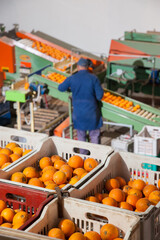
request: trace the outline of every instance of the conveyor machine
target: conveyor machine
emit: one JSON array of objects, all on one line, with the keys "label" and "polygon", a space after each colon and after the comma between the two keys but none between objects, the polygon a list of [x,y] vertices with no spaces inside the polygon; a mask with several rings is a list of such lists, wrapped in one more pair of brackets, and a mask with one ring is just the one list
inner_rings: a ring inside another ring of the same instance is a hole
[{"label": "conveyor machine", "polygon": [[125,33],[125,40],[112,40],[111,42],[107,64],[107,75],[106,73],[107,81],[107,87],[111,90],[116,91],[120,88],[124,88],[126,90],[125,93],[128,93],[128,90],[131,90],[131,93],[137,92],[136,93],[140,92],[151,95],[154,101],[154,96],[160,96],[160,39],[160,35],[152,34],[147,34]]},{"label": "conveyor machine", "polygon": [[[113,122],[125,124],[133,125],[134,129],[135,130],[139,132],[145,125],[160,126],[160,110],[159,110],[141,102],[134,100],[131,98],[122,95],[110,90],[104,88],[104,92],[114,96],[118,98],[118,97],[127,102],[132,102],[132,105],[127,109],[114,105],[110,102],[106,102],[106,100],[104,96],[101,103],[101,107],[102,115],[104,118]],[[71,96],[71,92],[65,91],[67,92],[59,92],[58,87],[58,83],[51,80],[44,76],[46,76],[52,72],[58,71],[51,67],[48,67],[38,74],[34,74],[30,77],[29,78],[29,82],[39,82],[45,84],[47,84],[49,92],[48,94],[59,99],[69,103],[69,107],[70,123],[72,123],[72,110],[71,108],[72,106],[70,102]],[[66,77],[67,77],[67,75],[63,73]]]}]

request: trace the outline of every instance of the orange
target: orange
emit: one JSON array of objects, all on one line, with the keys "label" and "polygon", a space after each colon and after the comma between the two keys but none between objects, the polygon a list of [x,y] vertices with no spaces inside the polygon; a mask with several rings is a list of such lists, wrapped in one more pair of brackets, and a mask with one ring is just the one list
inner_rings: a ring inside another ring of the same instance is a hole
[{"label": "orange", "polygon": [[99,199],[100,202],[102,202],[103,197],[101,193],[97,193],[96,192],[95,197]]},{"label": "orange", "polygon": [[3,169],[10,165],[12,163],[8,162],[6,163],[4,163],[1,168],[2,169]]},{"label": "orange", "polygon": [[4,200],[0,200],[0,214],[6,207],[7,209],[7,205],[5,201]]},{"label": "orange", "polygon": [[56,170],[57,169],[50,169],[45,171],[44,171],[42,175],[42,181],[45,182],[51,180],[53,180],[53,175],[55,174]]},{"label": "orange", "polygon": [[55,166],[48,166],[44,168],[43,167],[42,174],[47,170],[52,170],[56,171],[57,170],[53,167]]},{"label": "orange", "polygon": [[11,160],[9,156],[5,154],[1,153],[0,154],[0,167],[1,169],[2,165],[8,162],[11,162]]},{"label": "orange", "polygon": [[119,207],[123,209],[127,209],[128,210],[133,211],[133,209],[132,205],[126,202],[120,202]]},{"label": "orange", "polygon": [[117,207],[118,205],[116,200],[110,197],[107,197],[102,199],[102,203],[106,205],[113,206]]},{"label": "orange", "polygon": [[44,187],[43,182],[38,178],[31,178],[28,183],[30,185],[41,187]]},{"label": "orange", "polygon": [[68,161],[68,163],[71,167],[75,169],[76,168],[83,168],[84,163],[82,158],[80,156],[76,155],[75,155],[71,157],[70,157]]},{"label": "orange", "polygon": [[[49,184],[55,183],[52,181],[54,180],[51,180],[44,182],[44,185],[47,186]],[[40,180],[41,180],[41,179],[40,178]]]},{"label": "orange", "polygon": [[128,192],[131,188],[132,190],[132,187],[128,185],[124,185],[126,186],[123,186],[123,190],[126,194],[127,196],[128,194]]},{"label": "orange", "polygon": [[33,150],[29,149],[25,149],[22,155],[23,156],[27,154]]},{"label": "orange", "polygon": [[124,240],[121,238],[116,238],[113,240]]},{"label": "orange", "polygon": [[29,218],[29,216],[27,212],[23,211],[20,211],[18,212],[14,215],[12,224],[14,225],[18,224],[22,224],[21,225],[25,223]]},{"label": "orange", "polygon": [[9,156],[10,155],[12,154],[12,150],[8,148],[4,148],[0,150],[1,155],[2,154],[5,154]]},{"label": "orange", "polygon": [[58,160],[54,162],[54,168],[58,170],[64,165],[66,164],[66,162],[62,160]]},{"label": "orange", "polygon": [[100,234],[94,231],[89,231],[84,234],[84,235],[87,239],[88,240],[101,240]]},{"label": "orange", "polygon": [[126,201],[125,200],[125,194],[121,189],[115,188],[117,189],[112,189],[109,193],[109,197],[113,198],[114,199],[118,202]]},{"label": "orange", "polygon": [[20,146],[18,144],[14,142],[9,142],[11,143],[8,143],[5,147],[10,149],[13,150],[13,148],[18,147]]},{"label": "orange", "polygon": [[48,166],[52,166],[52,162],[50,158],[51,157],[44,157],[40,159],[39,164],[40,168],[43,169]]},{"label": "orange", "polygon": [[13,225],[10,223],[7,222],[0,225],[2,227],[12,228]]},{"label": "orange", "polygon": [[14,153],[9,156],[12,162],[16,161],[17,160],[21,157],[19,154]]},{"label": "orange", "polygon": [[52,163],[53,163],[58,160],[63,160],[63,158],[58,155],[52,155],[51,158]]},{"label": "orange", "polygon": [[114,178],[110,179],[108,179],[105,184],[105,187],[107,191],[111,191],[113,189],[121,187],[120,186],[120,184],[118,180]]},{"label": "orange", "polygon": [[134,180],[130,180],[128,183],[129,186],[132,187]]},{"label": "orange", "polygon": [[76,230],[76,228],[74,222],[69,219],[64,219],[60,221],[58,225],[58,227],[62,230],[65,235],[65,237],[70,237]]},{"label": "orange", "polygon": [[95,168],[98,164],[98,162],[93,158],[89,158],[85,160],[84,163],[84,169],[88,172],[89,172]]},{"label": "orange", "polygon": [[23,153],[23,149],[20,147],[16,147],[14,148],[13,149],[13,153],[19,154],[21,157]]},{"label": "orange", "polygon": [[48,232],[48,236],[51,237],[60,239],[64,239],[65,240],[65,236],[62,230],[58,228],[53,228]]},{"label": "orange", "polygon": [[146,183],[141,179],[138,179],[134,180],[134,181],[132,185],[132,187],[138,189],[142,191],[143,189],[146,185]]},{"label": "orange", "polygon": [[125,186],[126,184],[126,182],[124,178],[119,176],[114,178],[117,179],[119,181],[120,185],[121,188]]},{"label": "orange", "polygon": [[102,199],[103,199],[109,196],[109,194],[107,193],[102,193]]},{"label": "orange", "polygon": [[21,209],[14,209],[15,214],[21,211]]},{"label": "orange", "polygon": [[119,235],[119,231],[117,227],[112,224],[106,224],[102,226],[100,230],[100,235],[102,239],[103,240],[111,240],[118,237]]},{"label": "orange", "polygon": [[98,198],[94,196],[90,196],[85,199],[88,201],[95,202],[99,203],[100,202]]},{"label": "orange", "polygon": [[7,222],[12,223],[13,219],[13,218],[15,214],[14,210],[10,208],[5,208],[1,213],[1,215],[3,218],[5,222]]},{"label": "orange", "polygon": [[73,185],[77,183],[81,178],[80,176],[76,175],[70,179],[69,184]]},{"label": "orange", "polygon": [[132,190],[131,188],[128,192],[128,195],[136,195],[140,197],[141,199],[142,197],[143,196],[141,191],[137,189],[132,188]]},{"label": "orange", "polygon": [[154,190],[156,191],[153,191],[150,193],[148,198],[150,202],[154,205],[156,205],[160,200],[160,191],[158,190]]},{"label": "orange", "polygon": [[135,195],[128,195],[126,199],[126,202],[130,204],[130,206],[131,204],[133,208],[136,208],[136,205],[137,201],[141,198]]},{"label": "orange", "polygon": [[65,187],[67,185],[65,184],[60,184],[58,187],[61,189]]},{"label": "orange", "polygon": [[13,181],[23,183],[27,183],[27,178],[24,173],[20,172],[16,172],[12,174],[11,177],[11,181]]},{"label": "orange", "polygon": [[62,165],[60,169],[60,171],[64,172],[66,175],[67,179],[71,179],[73,171],[73,170],[70,166],[66,164],[67,165]]},{"label": "orange", "polygon": [[86,240],[86,238],[83,234],[79,232],[76,232],[74,233],[70,236],[68,240]]},{"label": "orange", "polygon": [[23,174],[25,174],[25,175],[28,179],[31,178],[39,177],[38,170],[37,172],[36,168],[32,167],[27,167],[23,170]]},{"label": "orange", "polygon": [[57,184],[59,185],[62,184],[66,183],[67,178],[65,173],[61,171],[56,171],[58,172],[54,173],[53,177],[53,181]]},{"label": "orange", "polygon": [[15,223],[17,224],[13,225],[12,229],[18,229],[24,224],[22,223]]},{"label": "orange", "polygon": [[138,211],[145,212],[152,203],[146,198],[143,198],[139,199],[136,203],[136,208]]},{"label": "orange", "polygon": [[143,192],[144,196],[148,198],[151,192],[156,191],[154,190],[158,190],[158,189],[155,185],[151,184],[146,185],[143,189]]},{"label": "orange", "polygon": [[81,177],[81,178],[85,177],[88,173],[89,172],[86,172],[82,174]]},{"label": "orange", "polygon": [[59,186],[53,182],[54,183],[51,183],[47,184],[45,188],[47,189],[54,190],[55,190],[56,186],[57,187]]},{"label": "orange", "polygon": [[85,172],[86,174],[86,170],[83,168],[76,168],[75,170],[74,168],[73,175],[77,175],[81,177]]}]

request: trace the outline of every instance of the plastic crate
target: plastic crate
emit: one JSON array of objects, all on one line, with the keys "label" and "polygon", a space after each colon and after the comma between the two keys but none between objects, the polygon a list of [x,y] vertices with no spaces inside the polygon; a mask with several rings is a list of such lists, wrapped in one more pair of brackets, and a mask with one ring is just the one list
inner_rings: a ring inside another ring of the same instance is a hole
[{"label": "plastic crate", "polygon": [[[0,170],[0,178],[5,180],[2,180],[6,182],[10,182],[12,181],[8,180],[14,172],[21,171],[26,167],[31,166],[37,166],[41,158],[46,156],[59,155],[68,161],[70,157],[74,155],[78,155],[82,157],[84,159],[91,157],[91,158],[95,158],[99,163],[96,168],[95,168],[84,177],[77,182],[74,186],[78,188],[79,187],[85,183],[89,178],[102,168],[107,160],[108,156],[113,152],[113,149],[110,147],[102,145],[89,143],[85,142],[62,138],[53,136],[54,137],[50,137],[42,142],[41,143],[37,149],[26,158],[17,163],[15,160],[14,165],[4,172],[4,171]],[[28,188],[40,189],[43,191],[53,192],[55,190],[46,189],[41,187],[37,187],[26,184],[15,182],[14,183],[14,184],[19,185],[21,185]],[[89,155],[85,155],[76,153],[78,149],[84,149],[88,150],[90,154]],[[68,184],[62,189],[68,189],[72,185]]]},{"label": "plastic crate", "polygon": [[156,127],[149,126],[145,126],[138,134],[134,136],[134,153],[139,154],[147,155],[152,156],[158,156],[160,153],[160,128]]},{"label": "plastic crate", "polygon": [[[48,231],[53,227],[57,227],[59,222],[62,218],[66,218],[70,219],[75,223],[78,228],[80,232],[84,233],[88,231],[95,231],[100,233],[100,229],[104,224],[109,223],[113,224],[119,228],[121,236],[125,240],[140,240],[139,222],[139,218],[135,216],[132,216],[126,213],[121,213],[120,211],[116,211],[111,209],[107,209],[102,206],[100,207],[95,204],[91,204],[83,200],[79,200],[72,198],[64,198],[61,207],[58,207],[58,199],[53,200],[45,206],[40,218],[27,228],[25,232],[40,234],[47,235]],[[46,236],[46,239],[50,239],[50,238]],[[39,234],[39,238],[41,239],[41,237]]]},{"label": "plastic crate", "polygon": [[[39,133],[34,133],[22,130],[18,130],[13,128],[4,127],[0,127],[0,147],[4,148],[9,142],[15,142],[20,145],[21,149],[22,147],[24,151],[26,149],[30,149],[34,150],[39,143],[41,141],[47,138],[48,138],[48,136],[47,134]],[[11,167],[16,163],[16,164],[27,157],[27,156],[31,154],[31,152],[29,153],[23,157],[20,158],[15,162],[11,164],[7,167],[2,170],[5,171]]]},{"label": "plastic crate", "polygon": [[[33,190],[35,189],[27,189],[20,186],[16,186],[13,184],[8,184],[0,181],[0,188],[1,190],[0,199],[5,201],[7,203],[7,207],[9,207],[15,210],[16,209],[20,209],[27,212],[31,218],[24,224],[18,229],[24,230],[26,228],[31,224],[37,219],[38,219],[44,206],[55,197],[51,194],[48,198],[48,194],[44,192],[38,191]],[[35,214],[34,215],[34,216],[31,215]]]},{"label": "plastic crate", "polygon": [[128,137],[130,136],[125,135],[121,135],[121,136],[115,139],[112,139],[111,143],[111,147],[116,151],[120,151],[133,152],[134,140],[135,139]]},{"label": "plastic crate", "polygon": [[[106,179],[113,178],[117,176],[124,177],[128,182],[131,178],[134,179],[142,179],[147,182],[152,184],[157,185],[160,178],[160,173],[158,172],[146,169],[143,168],[143,164],[148,164],[152,163],[157,166],[159,166],[160,162],[158,158],[143,156],[132,153],[122,152],[117,153],[113,153],[109,158],[107,162],[103,168],[98,172],[85,184],[78,189],[73,188],[69,189],[70,196],[73,197],[83,199],[98,192],[102,192],[105,188],[105,183]],[[120,209],[120,211],[125,212],[129,214],[139,216],[140,222],[141,240],[159,240],[160,238],[156,235],[160,236],[160,230],[157,230],[157,221],[160,225],[160,220],[158,221],[155,215],[156,207],[152,205],[146,211],[142,213],[134,212],[127,210]],[[105,207],[111,209],[116,207],[111,207],[106,205]],[[158,217],[160,218],[160,213],[157,213]],[[102,204],[96,203],[100,206]],[[115,208],[118,210],[120,208]]]},{"label": "plastic crate", "polygon": [[145,126],[145,127],[151,136],[156,139],[156,138],[160,138],[160,127],[150,126]]},{"label": "plastic crate", "polygon": [[39,141],[43,140],[49,136],[47,134],[39,133],[34,133],[22,130],[18,130],[13,128],[4,127],[0,127],[0,147],[4,147],[10,142],[15,142],[21,146],[21,148],[26,149],[34,149],[37,145],[39,142]]}]

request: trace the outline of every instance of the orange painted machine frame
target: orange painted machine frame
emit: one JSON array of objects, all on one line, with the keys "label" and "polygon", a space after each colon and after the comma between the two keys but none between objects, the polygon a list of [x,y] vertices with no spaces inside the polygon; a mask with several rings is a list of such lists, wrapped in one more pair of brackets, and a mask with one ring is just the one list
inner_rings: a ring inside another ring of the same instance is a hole
[{"label": "orange painted machine frame", "polygon": [[6,71],[11,73],[15,73],[16,71],[16,67],[15,62],[16,64],[15,57],[15,49],[14,44],[11,43],[7,37],[2,37],[0,40],[0,54],[1,52],[0,57],[0,72],[4,72]]}]

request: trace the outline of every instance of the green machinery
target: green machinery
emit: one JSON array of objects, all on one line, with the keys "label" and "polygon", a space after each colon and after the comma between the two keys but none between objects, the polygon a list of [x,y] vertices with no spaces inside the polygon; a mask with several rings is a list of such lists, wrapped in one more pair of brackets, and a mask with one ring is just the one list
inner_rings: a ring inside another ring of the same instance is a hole
[{"label": "green machinery", "polygon": [[126,90],[125,93],[128,93],[128,90],[131,90],[131,93],[136,92],[141,92],[145,94],[148,94],[152,96],[152,100],[154,101],[154,96],[160,96],[160,83],[159,79],[160,61],[160,34],[152,33],[147,33],[125,32],[125,40],[112,40],[110,47],[108,60],[107,65],[107,72],[106,76],[107,80],[107,88],[116,91],[120,88],[124,88]]},{"label": "green machinery", "polygon": [[[144,74],[140,71],[143,69],[148,76],[152,68],[158,68],[160,51],[157,44],[152,44],[155,46],[151,50],[147,42],[142,42],[126,40],[124,41],[113,41],[111,45],[111,49],[108,61],[107,75],[107,79],[112,80],[115,82],[119,83],[119,80],[124,80],[124,86],[126,83],[126,77],[130,82],[134,82],[135,78],[135,70],[136,69],[136,74],[139,74],[143,77],[139,79],[144,83]],[[46,75],[57,70],[51,66],[53,66],[53,59],[52,59],[37,51],[31,48],[30,46],[32,43],[27,39],[21,39],[23,40],[15,43],[16,61],[16,65],[22,67],[15,73],[11,74],[7,72],[7,78],[14,79],[18,79],[22,73],[23,75],[23,63],[30,62],[31,64],[31,73],[29,78],[29,82],[35,82],[45,84],[47,85],[49,92],[48,94],[69,104],[69,109],[70,123],[72,123],[72,115],[71,92],[66,92],[62,93],[58,91],[58,83],[52,81],[42,76],[42,74]],[[114,122],[133,125],[135,130],[140,131],[144,125],[160,126],[160,111],[154,108],[142,103],[124,96],[121,97],[132,101],[134,105],[139,104],[141,107],[141,111],[137,113],[133,113],[126,110],[102,101],[102,114],[104,118]],[[138,62],[136,61],[140,61],[142,65],[140,66],[139,62],[135,64],[135,69],[133,68],[133,63]],[[105,90],[111,92],[115,95],[120,95],[110,90]],[[60,72],[62,75],[69,76],[67,73]],[[115,51],[117,44],[120,51]],[[121,79],[119,73],[121,72],[124,78]],[[122,45],[123,47],[123,52],[122,49]],[[29,68],[26,64],[27,68]]]},{"label": "green machinery", "polygon": [[102,116],[107,119],[114,122],[126,124],[133,125],[134,129],[134,130],[138,131],[138,132],[142,130],[142,128],[146,125],[156,126],[160,126],[160,110],[159,110],[141,102],[137,101],[133,99],[116,93],[109,90],[104,89],[104,91],[108,91],[114,95],[119,96],[120,96],[126,100],[132,101],[134,106],[136,105],[140,105],[141,108],[134,112],[128,111],[124,109],[111,104],[106,102],[102,101],[102,106],[101,110],[102,112]]},{"label": "green machinery", "polygon": [[[150,106],[125,96],[119,94],[107,89],[104,89],[104,91],[108,91],[113,94],[117,96],[120,96],[126,100],[132,101],[134,106],[135,105],[139,104],[141,108],[139,111],[135,112],[128,111],[126,110],[106,102],[102,101],[102,108],[101,106],[102,116],[106,119],[114,122],[126,124],[133,125],[134,129],[135,130],[139,132],[145,125],[160,126],[160,111]],[[40,75],[38,74],[34,74],[30,77],[29,78],[29,82],[38,82],[47,84],[49,92],[48,94],[59,99],[69,103],[69,109],[70,123],[72,123],[72,110],[71,97],[71,93],[66,91],[66,92],[61,93],[58,89],[58,83],[52,81],[46,78],[42,77],[42,74],[46,75],[54,71],[59,72],[52,67],[48,67],[42,71]],[[66,73],[65,76],[67,76]],[[63,74],[65,73],[60,73]]]},{"label": "green machinery", "polygon": [[[53,66],[57,67],[65,65],[68,65],[67,70],[69,69],[69,72],[74,73],[76,66],[76,59],[78,60],[79,57],[83,55],[81,53],[73,52],[72,50],[77,48],[73,46],[66,44],[61,41],[52,38],[48,39],[47,35],[39,36],[35,34],[27,33],[23,31],[18,31],[13,35],[17,38],[10,38],[6,36],[2,36],[0,39],[0,43],[2,42],[3,45],[0,45],[0,50],[2,49],[10,43],[11,47],[11,51],[12,55],[11,55],[9,63],[13,65],[14,69],[12,72],[6,71],[6,78],[5,83],[9,83],[9,84],[17,82],[24,79],[30,75],[40,72],[44,69],[49,66]],[[83,56],[89,58],[91,58],[94,62],[94,66],[93,70],[102,82],[104,78],[106,73],[106,68],[104,62],[99,58],[95,56],[89,54],[85,52]],[[35,47],[33,47],[33,43],[38,42],[44,45],[53,49],[56,49],[69,55],[69,59],[64,58],[60,60],[46,53],[41,51]],[[28,91],[25,91],[23,87],[20,88],[22,89],[10,90],[6,92],[6,100],[11,101],[26,102],[28,94]],[[60,93],[55,89],[55,85],[53,85],[50,80],[48,86],[49,90],[49,94],[54,97],[69,103],[70,105],[70,99],[67,94]],[[3,66],[4,60],[4,56],[0,56],[0,63],[2,63],[2,67],[6,67],[6,65]],[[46,80],[42,78],[44,81],[40,82],[45,84]],[[64,75],[69,76],[65,72]],[[39,83],[40,81],[35,80]],[[8,62],[7,65],[8,68]]]},{"label": "green machinery", "polygon": [[[54,38],[52,38],[46,35],[39,36],[35,34],[27,33],[23,31],[17,31],[16,34],[16,39],[12,39],[3,35],[0,39],[3,43],[2,48],[9,43],[13,45],[13,52],[12,50],[13,55],[11,60],[15,68],[14,72],[10,73],[6,71],[6,79],[13,81],[18,81],[22,79],[26,76],[43,68],[47,66],[57,66],[65,64],[67,62],[68,65],[75,65],[76,63],[75,57],[78,61],[78,58],[82,56],[93,60],[93,64],[94,66],[93,71],[99,78],[102,83],[106,74],[106,68],[103,59],[89,53],[81,51],[75,47],[71,45],[65,44],[65,43]],[[55,57],[55,58],[47,53],[41,51],[41,49],[38,50],[36,47],[33,47],[33,43],[38,42],[44,45],[53,49],[57,49],[59,51],[63,52],[69,56],[67,60],[64,56],[64,58],[59,60]],[[3,65],[4,56],[0,56],[0,59]],[[73,72],[73,68],[70,66],[70,71]],[[1,45],[0,48],[1,51]]]},{"label": "green machinery", "polygon": [[24,40],[20,42],[14,41],[15,49],[15,56],[16,72],[14,73],[10,73],[6,72],[6,78],[12,80],[18,81],[22,79],[26,76],[41,69],[46,67],[47,66],[53,65],[53,59],[52,59],[37,51],[33,49],[28,45],[33,43],[30,40],[26,39]]}]

